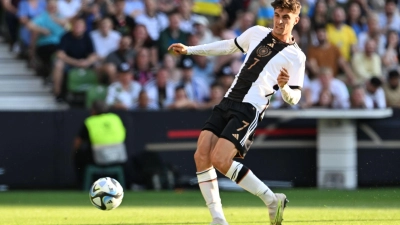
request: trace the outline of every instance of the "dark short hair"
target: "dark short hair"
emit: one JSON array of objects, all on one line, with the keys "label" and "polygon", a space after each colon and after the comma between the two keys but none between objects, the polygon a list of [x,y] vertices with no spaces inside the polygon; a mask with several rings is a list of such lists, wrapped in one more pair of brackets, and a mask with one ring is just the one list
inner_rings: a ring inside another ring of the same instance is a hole
[{"label": "dark short hair", "polygon": [[176,92],[182,89],[184,90],[185,88],[183,84],[179,84],[181,85],[177,85],[175,88],[175,92]]},{"label": "dark short hair", "polygon": [[322,30],[326,31],[326,24],[317,24],[316,26],[315,24],[314,30],[317,31]]},{"label": "dark short hair", "polygon": [[97,100],[92,103],[92,107],[91,107],[93,111],[97,114],[106,113],[108,110],[108,108],[106,104],[103,100]]},{"label": "dark short hair", "polygon": [[372,77],[370,80],[370,84],[375,87],[377,88],[381,86],[382,84],[381,78],[380,80],[378,77]]},{"label": "dark short hair", "polygon": [[276,0],[272,2],[271,5],[274,9],[279,9],[277,8],[283,9],[287,9],[293,13],[300,12],[301,6],[301,4],[299,0]]},{"label": "dark short hair", "polygon": [[392,3],[397,4],[397,0],[386,0],[385,3],[385,4]]},{"label": "dark short hair", "polygon": [[400,76],[399,72],[396,70],[393,70],[389,71],[388,75],[388,79],[392,79],[397,78],[397,80]]},{"label": "dark short hair", "polygon": [[222,88],[221,84],[217,82],[215,82],[211,84],[210,88]]}]

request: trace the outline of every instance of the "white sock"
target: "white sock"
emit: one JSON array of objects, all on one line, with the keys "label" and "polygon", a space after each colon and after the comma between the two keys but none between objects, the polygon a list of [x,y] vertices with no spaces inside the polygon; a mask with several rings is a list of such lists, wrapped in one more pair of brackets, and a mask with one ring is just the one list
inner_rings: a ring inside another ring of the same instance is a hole
[{"label": "white sock", "polygon": [[252,173],[253,172],[239,162],[233,161],[232,165],[225,176],[226,176],[230,179],[235,182],[241,187],[251,193],[261,198],[261,199],[267,206],[271,204],[276,198],[274,193],[260,180]]},{"label": "white sock", "polygon": [[222,209],[221,199],[220,198],[216,172],[214,168],[210,168],[210,169],[200,172],[196,172],[199,184],[200,189],[203,196],[209,209],[211,215],[213,219],[215,218],[219,218],[225,220],[226,220]]}]

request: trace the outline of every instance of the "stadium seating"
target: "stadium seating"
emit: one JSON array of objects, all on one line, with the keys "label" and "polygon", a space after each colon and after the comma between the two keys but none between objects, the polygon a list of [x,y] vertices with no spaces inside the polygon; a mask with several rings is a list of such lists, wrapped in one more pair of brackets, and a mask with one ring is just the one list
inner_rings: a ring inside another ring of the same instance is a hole
[{"label": "stadium seating", "polygon": [[67,77],[67,101],[72,105],[83,105],[85,102],[85,97],[86,91],[93,87],[93,86],[97,86],[98,82],[97,78],[96,73],[95,71],[91,69],[73,68],[68,72]]},{"label": "stadium seating", "polygon": [[85,107],[88,109],[90,109],[93,102],[97,100],[104,100],[106,97],[107,93],[107,89],[105,86],[101,85],[96,85],[98,86],[93,86],[89,88],[86,92],[85,101]]}]

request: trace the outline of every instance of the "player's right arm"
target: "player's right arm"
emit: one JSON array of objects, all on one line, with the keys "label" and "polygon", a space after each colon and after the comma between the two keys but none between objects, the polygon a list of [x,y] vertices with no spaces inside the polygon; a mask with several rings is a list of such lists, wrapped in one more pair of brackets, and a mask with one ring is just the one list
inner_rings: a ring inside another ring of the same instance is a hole
[{"label": "player's right arm", "polygon": [[244,33],[234,39],[224,40],[202,45],[194,46],[186,46],[180,43],[176,43],[171,45],[167,50],[173,50],[176,54],[191,55],[213,56],[222,55],[226,55],[238,52],[246,53],[248,49],[251,38],[255,31],[261,28],[258,26],[254,26],[245,31]]}]

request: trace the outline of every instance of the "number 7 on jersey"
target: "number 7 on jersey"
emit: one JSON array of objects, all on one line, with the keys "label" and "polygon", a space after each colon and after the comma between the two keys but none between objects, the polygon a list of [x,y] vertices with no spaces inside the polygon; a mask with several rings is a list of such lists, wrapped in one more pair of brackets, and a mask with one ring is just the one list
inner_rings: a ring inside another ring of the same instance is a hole
[{"label": "number 7 on jersey", "polygon": [[255,62],[251,65],[247,68],[250,69],[257,64],[260,60],[258,58],[254,58]]}]

